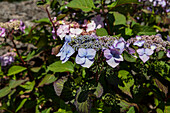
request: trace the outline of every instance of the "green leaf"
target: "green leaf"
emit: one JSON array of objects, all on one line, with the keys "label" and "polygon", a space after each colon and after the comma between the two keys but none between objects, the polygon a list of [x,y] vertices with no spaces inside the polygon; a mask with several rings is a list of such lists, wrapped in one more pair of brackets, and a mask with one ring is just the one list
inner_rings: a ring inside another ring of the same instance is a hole
[{"label": "green leaf", "polygon": [[27,69],[27,68],[20,66],[12,66],[8,71],[8,76],[9,76],[20,73],[21,72]]},{"label": "green leaf", "polygon": [[130,107],[129,111],[126,113],[135,113],[135,110],[133,105],[132,107]]},{"label": "green leaf", "polygon": [[16,87],[21,84],[25,82],[27,80],[16,80],[18,81],[14,80],[10,80],[9,85],[9,86],[11,89]]},{"label": "green leaf", "polygon": [[[165,113],[159,108],[156,109],[156,113]],[[165,112],[166,113],[166,112]],[[168,112],[167,112],[168,113]]]},{"label": "green leaf", "polygon": [[68,78],[64,76],[58,80],[55,82],[54,81],[53,87],[54,85],[54,89],[57,95],[60,96],[62,92],[64,85],[64,84],[67,80]]},{"label": "green leaf", "polygon": [[137,25],[136,23],[133,27],[133,34],[138,35],[154,35],[158,33],[156,32],[155,29],[154,30],[152,26],[143,26],[137,23]]},{"label": "green leaf", "polygon": [[162,58],[164,55],[164,51],[159,51],[158,54],[158,59],[162,59]]},{"label": "green leaf", "polygon": [[42,18],[38,20],[33,20],[33,22],[38,23],[46,23],[51,24],[50,20],[48,19],[50,18]]},{"label": "green leaf", "polygon": [[38,87],[43,86],[45,84],[49,84],[54,82],[57,78],[54,77],[56,76],[49,74],[47,74],[42,80],[39,84]]},{"label": "green leaf", "polygon": [[123,92],[131,97],[132,97],[132,95],[130,91],[130,87],[131,87],[134,85],[134,81],[133,77],[128,71],[124,70],[120,70],[118,73],[118,77],[121,78],[122,82],[123,81],[124,86],[118,85],[118,86]]},{"label": "green leaf", "polygon": [[167,87],[162,84],[159,80],[155,78],[154,80],[156,84],[161,91],[165,93],[166,97],[168,93],[168,85]]},{"label": "green leaf", "polygon": [[10,87],[6,87],[0,90],[0,98],[5,96],[10,93],[11,89]]},{"label": "green leaf", "polygon": [[115,19],[114,25],[126,25],[126,17],[124,15],[117,12],[112,12]]},{"label": "green leaf", "polygon": [[44,110],[40,113],[50,113],[51,107],[49,108]]},{"label": "green leaf", "polygon": [[23,99],[15,111],[16,112],[18,112],[23,106],[27,100],[27,98]]},{"label": "green leaf", "polygon": [[72,62],[68,61],[64,63],[61,62],[63,61],[57,61],[52,64],[48,66],[47,71],[48,73],[48,71],[59,72],[69,72],[73,73],[74,71],[74,66]]},{"label": "green leaf", "polygon": [[93,1],[94,0],[72,0],[67,6],[72,8],[76,8],[80,9],[85,12],[93,11],[92,10],[92,8],[95,8]]},{"label": "green leaf", "polygon": [[79,113],[90,113],[91,104],[89,100],[89,98],[87,98],[85,102],[80,102],[82,103],[78,102],[78,100],[79,96],[82,90],[81,91],[81,87],[79,87],[79,91],[78,89],[76,96],[75,101],[74,103]]},{"label": "green leaf", "polygon": [[125,35],[133,36],[131,35],[133,35],[132,31],[133,30],[129,28],[125,28]]},{"label": "green leaf", "polygon": [[131,55],[127,52],[124,52],[123,55],[124,59],[129,62],[136,62],[136,58]]},{"label": "green leaf", "polygon": [[103,88],[101,84],[99,82],[97,88],[96,86],[96,91],[94,93],[98,99],[99,98],[102,96],[103,92]]},{"label": "green leaf", "polygon": [[165,106],[165,108],[164,113],[170,113],[170,106]]},{"label": "green leaf", "polygon": [[40,67],[35,67],[31,68],[31,71],[34,72],[40,72],[38,71],[42,68]]},{"label": "green leaf", "polygon": [[20,85],[21,87],[26,89],[25,93],[29,93],[30,92],[34,89],[35,83],[35,81],[30,82],[29,80],[28,83],[27,81],[24,85]]},{"label": "green leaf", "polygon": [[131,3],[136,4],[140,3],[138,1],[138,0],[116,0],[118,1],[114,2],[110,5],[107,6],[109,7],[112,8],[110,7],[115,7],[125,4],[133,4]]},{"label": "green leaf", "polygon": [[108,34],[105,28],[101,28],[96,30],[96,34],[99,36],[107,36]]}]

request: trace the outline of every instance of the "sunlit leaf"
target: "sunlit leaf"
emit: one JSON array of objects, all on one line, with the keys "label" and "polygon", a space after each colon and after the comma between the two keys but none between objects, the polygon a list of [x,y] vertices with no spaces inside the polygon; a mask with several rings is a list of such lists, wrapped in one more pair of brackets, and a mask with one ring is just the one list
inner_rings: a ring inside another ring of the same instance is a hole
[{"label": "sunlit leaf", "polygon": [[8,76],[9,76],[20,73],[21,72],[27,69],[27,68],[20,66],[12,66],[8,71]]},{"label": "sunlit leaf", "polygon": [[60,96],[62,92],[64,85],[64,84],[67,80],[68,78],[64,76],[63,77],[59,79],[55,82],[54,81],[53,87],[54,85],[54,89],[57,95]]},{"label": "sunlit leaf", "polygon": [[48,66],[47,71],[48,73],[48,71],[59,72],[72,72],[70,73],[74,72],[74,70],[73,63],[69,61],[68,61],[64,63],[61,62],[61,61],[57,61],[52,64]]},{"label": "sunlit leaf", "polygon": [[114,25],[126,25],[126,17],[122,14],[121,14],[118,12],[113,12],[113,13],[115,20]]},{"label": "sunlit leaf", "polygon": [[121,78],[122,82],[123,81],[124,86],[118,85],[118,86],[123,92],[131,97],[132,97],[131,91],[130,90],[130,86],[131,88],[134,84],[134,80],[133,77],[128,71],[124,70],[120,70],[118,73],[118,77]]},{"label": "sunlit leaf", "polygon": [[133,106],[131,107],[130,107],[129,111],[126,113],[135,113],[135,110]]},{"label": "sunlit leaf", "polygon": [[96,34],[99,36],[107,36],[108,34],[105,28],[101,28],[96,30]]},{"label": "sunlit leaf", "polygon": [[83,10],[85,12],[93,11],[92,10],[92,8],[95,8],[93,1],[94,0],[73,0],[66,6],[73,8],[77,8]]},{"label": "sunlit leaf", "polygon": [[43,86],[45,84],[49,84],[54,82],[57,78],[55,78],[55,76],[51,74],[47,74],[42,80],[39,84],[38,87]]}]

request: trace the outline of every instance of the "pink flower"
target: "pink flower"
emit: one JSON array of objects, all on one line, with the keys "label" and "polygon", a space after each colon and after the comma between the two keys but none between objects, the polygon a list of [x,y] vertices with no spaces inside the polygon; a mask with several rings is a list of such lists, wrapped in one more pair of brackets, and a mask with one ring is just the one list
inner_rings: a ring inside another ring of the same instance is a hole
[{"label": "pink flower", "polygon": [[79,28],[70,28],[70,34],[68,34],[72,37],[75,37],[79,35],[83,32],[83,30]]},{"label": "pink flower", "polygon": [[5,28],[1,28],[0,26],[0,37],[5,37]]},{"label": "pink flower", "polygon": [[96,23],[93,21],[90,22],[92,23],[87,24],[87,29],[86,30],[87,32],[95,30],[96,26]]},{"label": "pink flower", "polygon": [[63,39],[68,32],[69,34],[69,25],[60,25],[58,29],[57,30],[57,34],[61,39],[62,41]]}]

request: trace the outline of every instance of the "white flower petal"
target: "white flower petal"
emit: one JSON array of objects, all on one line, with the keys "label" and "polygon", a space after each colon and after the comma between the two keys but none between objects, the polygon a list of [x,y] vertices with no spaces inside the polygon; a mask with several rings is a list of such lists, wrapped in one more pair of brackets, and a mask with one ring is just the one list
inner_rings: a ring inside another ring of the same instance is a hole
[{"label": "white flower petal", "polygon": [[143,55],[145,53],[145,49],[143,48],[139,49],[138,48],[137,52],[139,55]]},{"label": "white flower petal", "polygon": [[86,60],[86,58],[84,57],[79,57],[79,55],[77,55],[75,60],[77,64],[84,64]]},{"label": "white flower petal", "polygon": [[149,55],[148,57],[145,53],[144,55],[138,57],[144,62],[144,63],[149,60]]},{"label": "white flower petal", "polygon": [[86,49],[87,53],[86,57],[91,60],[94,59],[94,58],[96,54],[96,50],[92,49]]},{"label": "white flower petal", "polygon": [[83,67],[89,68],[93,63],[95,61],[91,61],[87,58],[84,60],[86,60],[84,64],[80,65]]},{"label": "white flower petal", "polygon": [[153,54],[155,52],[151,49],[147,48],[145,50],[145,54],[149,56]]},{"label": "white flower petal", "polygon": [[113,57],[105,62],[109,63],[107,64],[114,68],[120,64],[118,63],[116,63]]},{"label": "white flower petal", "polygon": [[83,57],[87,55],[87,53],[86,49],[82,48],[79,48],[78,53],[79,56],[82,57]]}]

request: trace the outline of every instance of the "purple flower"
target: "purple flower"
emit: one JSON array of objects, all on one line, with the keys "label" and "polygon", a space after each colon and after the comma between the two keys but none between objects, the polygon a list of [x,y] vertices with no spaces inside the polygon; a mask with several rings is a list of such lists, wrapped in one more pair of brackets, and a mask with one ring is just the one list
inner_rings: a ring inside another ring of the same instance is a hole
[{"label": "purple flower", "polygon": [[139,47],[142,47],[145,42],[143,39],[142,41],[140,36],[136,36],[137,41],[136,41],[132,44],[135,45]]},{"label": "purple flower", "polygon": [[170,43],[170,36],[168,34],[167,36],[167,41],[169,41]]},{"label": "purple flower", "polygon": [[0,26],[0,37],[5,37],[5,28],[1,28]]},{"label": "purple flower", "polygon": [[79,48],[78,53],[76,57],[76,63],[81,65],[81,66],[89,68],[92,64],[93,64],[96,53],[96,50],[92,49],[89,49]]},{"label": "purple flower", "polygon": [[154,53],[155,52],[151,49],[147,48],[146,49],[144,48],[140,48],[142,49],[138,49],[137,52],[139,55],[139,57],[144,63],[149,60],[150,57],[148,57]]},{"label": "purple flower", "polygon": [[170,50],[167,50],[167,54],[166,54],[169,59],[170,57]]},{"label": "purple flower", "polygon": [[65,43],[61,49],[60,48],[60,52],[55,56],[60,56],[60,61],[61,59],[63,64],[64,63],[67,61],[68,61],[68,60],[73,53],[74,55],[75,50],[69,45],[67,44],[69,43]]},{"label": "purple flower", "polygon": [[96,24],[96,26],[101,25],[99,26],[104,27],[104,22],[103,24],[104,19],[105,18],[101,17],[101,15],[98,15],[94,17],[93,16],[92,21],[93,19]]},{"label": "purple flower", "polygon": [[24,33],[26,32],[24,31],[25,29],[25,24],[21,21],[20,20],[20,25],[19,29]]},{"label": "purple flower", "polygon": [[8,52],[10,53],[7,53],[2,56],[0,56],[0,60],[1,66],[5,66],[10,65],[13,61],[14,63],[14,57],[17,55],[13,52]]},{"label": "purple flower", "polygon": [[120,40],[115,40],[113,44],[114,45],[110,47],[110,49],[114,49],[115,48],[119,50],[119,51],[121,55],[125,48],[125,40],[122,38],[118,39]]},{"label": "purple flower", "polygon": [[109,65],[114,68],[118,65],[119,65],[120,61],[123,61],[123,58],[121,54],[120,56],[120,52],[116,49],[107,49],[105,50],[104,51],[104,56],[106,57],[106,61],[108,64]]},{"label": "purple flower", "polygon": [[[69,25],[60,25],[58,29],[57,30],[57,34],[61,39],[62,41],[63,39],[68,32],[69,34]],[[53,30],[52,34],[54,32]]]}]

